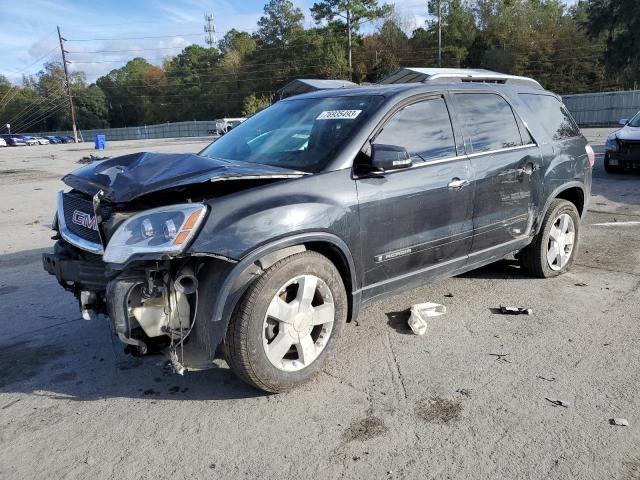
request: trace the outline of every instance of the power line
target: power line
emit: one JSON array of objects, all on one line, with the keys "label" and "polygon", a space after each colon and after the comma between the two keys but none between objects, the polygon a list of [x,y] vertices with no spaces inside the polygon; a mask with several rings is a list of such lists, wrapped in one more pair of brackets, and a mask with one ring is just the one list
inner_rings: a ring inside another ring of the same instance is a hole
[{"label": "power line", "polygon": [[60,104],[52,110],[47,114],[40,118],[32,122],[27,125],[20,127],[20,130],[25,131],[40,122],[43,121],[67,106],[68,106],[69,102],[69,100],[65,100],[64,102]]}]

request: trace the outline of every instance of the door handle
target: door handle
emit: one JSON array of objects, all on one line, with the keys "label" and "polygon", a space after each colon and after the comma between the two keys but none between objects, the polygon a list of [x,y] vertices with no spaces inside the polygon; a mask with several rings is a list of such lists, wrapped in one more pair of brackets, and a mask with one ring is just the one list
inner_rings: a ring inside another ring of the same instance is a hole
[{"label": "door handle", "polygon": [[468,180],[455,177],[451,181],[448,185],[448,188],[452,190],[459,190],[466,186],[467,186],[471,183]]}]

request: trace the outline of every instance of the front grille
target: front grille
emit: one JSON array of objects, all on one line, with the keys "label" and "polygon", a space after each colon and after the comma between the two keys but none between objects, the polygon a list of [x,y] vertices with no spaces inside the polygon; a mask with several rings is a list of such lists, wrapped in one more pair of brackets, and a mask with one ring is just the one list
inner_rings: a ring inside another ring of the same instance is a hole
[{"label": "front grille", "polygon": [[624,156],[630,159],[640,159],[640,142],[624,141],[619,141],[620,145],[620,149],[619,152]]},{"label": "front grille", "polygon": [[64,220],[67,229],[75,235],[89,242],[100,245],[101,241],[91,199],[74,193],[65,193],[62,200]]}]

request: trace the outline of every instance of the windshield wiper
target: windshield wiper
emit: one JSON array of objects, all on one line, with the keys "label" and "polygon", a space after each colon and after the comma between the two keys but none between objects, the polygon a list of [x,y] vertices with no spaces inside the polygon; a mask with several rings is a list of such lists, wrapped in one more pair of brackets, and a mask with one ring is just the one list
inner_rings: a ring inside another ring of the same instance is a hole
[{"label": "windshield wiper", "polygon": [[413,154],[422,160],[422,161],[426,163],[428,161],[418,153],[417,152]]}]

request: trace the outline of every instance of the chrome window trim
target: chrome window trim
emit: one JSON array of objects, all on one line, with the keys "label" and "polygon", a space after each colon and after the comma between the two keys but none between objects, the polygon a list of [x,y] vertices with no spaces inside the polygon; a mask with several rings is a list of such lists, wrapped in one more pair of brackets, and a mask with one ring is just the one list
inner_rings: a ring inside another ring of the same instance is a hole
[{"label": "chrome window trim", "polygon": [[81,249],[94,254],[102,255],[104,252],[102,245],[90,242],[76,235],[67,228],[64,215],[63,202],[63,192],[62,190],[58,192],[57,205],[57,215],[59,228],[59,232],[63,239],[69,243]]},{"label": "chrome window trim", "polygon": [[[463,160],[469,158],[479,157],[480,156],[511,151],[515,151],[528,148],[537,147],[536,143],[530,143],[530,144],[513,147],[509,147],[500,149],[496,149],[487,151],[448,157],[433,160],[429,160],[422,162],[413,164],[408,170],[419,168],[429,165],[443,163],[455,160]],[[406,169],[399,169],[386,172],[388,173],[399,172]],[[415,155],[411,158],[417,157]]]},{"label": "chrome window trim", "polygon": [[510,151],[514,151],[528,148],[537,147],[537,144],[533,143],[529,143],[529,144],[512,147],[503,148],[490,150],[479,152],[468,154],[467,155],[468,158],[478,157],[479,156],[498,153],[506,152]]}]

